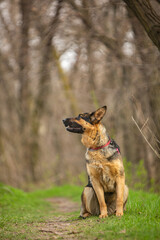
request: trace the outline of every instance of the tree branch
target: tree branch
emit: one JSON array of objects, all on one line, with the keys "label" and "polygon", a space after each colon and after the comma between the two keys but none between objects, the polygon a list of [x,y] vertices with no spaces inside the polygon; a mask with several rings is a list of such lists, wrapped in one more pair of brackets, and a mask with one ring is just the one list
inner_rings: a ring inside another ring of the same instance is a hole
[{"label": "tree branch", "polygon": [[132,115],[132,119],[135,124],[143,137],[152,150],[160,160],[160,155],[153,147],[149,142],[146,137],[143,133],[142,130],[144,127],[145,124],[146,126],[146,122],[148,121],[148,118],[142,127],[141,129],[138,124]]},{"label": "tree branch", "polygon": [[74,0],[67,0],[67,1],[70,5],[75,12],[76,10],[76,12],[78,16],[82,21],[87,29],[90,33],[92,37],[102,43],[109,49],[114,52],[115,55],[119,58],[123,57],[121,56],[123,55],[118,46],[119,44],[117,40],[113,38],[106,36],[106,34],[101,31],[98,30],[92,22],[88,15],[87,13],[86,15],[86,9],[77,5]]}]

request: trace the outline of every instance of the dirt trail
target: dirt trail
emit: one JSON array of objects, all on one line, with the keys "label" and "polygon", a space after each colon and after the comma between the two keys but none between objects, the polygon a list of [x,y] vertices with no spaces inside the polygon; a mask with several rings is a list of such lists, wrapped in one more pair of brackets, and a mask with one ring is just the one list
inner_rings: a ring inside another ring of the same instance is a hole
[{"label": "dirt trail", "polygon": [[70,215],[66,214],[71,212],[76,211],[80,208],[79,204],[76,203],[66,198],[61,198],[59,197],[55,198],[46,199],[53,205],[53,209],[56,209],[56,212],[59,212],[58,216],[53,216],[53,220],[42,223],[39,223],[35,225],[34,226],[38,232],[38,234],[35,239],[36,240],[40,239],[38,240],[44,239],[42,240],[61,239],[72,239],[76,240],[81,239],[86,239],[83,235],[83,230],[81,232],[81,226],[82,228],[83,229],[83,224],[84,224],[83,220],[79,219],[77,214],[77,219],[71,220],[70,220],[73,215],[71,213]]},{"label": "dirt trail", "polygon": [[54,207],[56,206],[57,207],[57,211],[61,213],[67,213],[77,211],[80,207],[77,203],[72,201],[67,198],[57,197],[53,198],[47,199],[53,206]]}]

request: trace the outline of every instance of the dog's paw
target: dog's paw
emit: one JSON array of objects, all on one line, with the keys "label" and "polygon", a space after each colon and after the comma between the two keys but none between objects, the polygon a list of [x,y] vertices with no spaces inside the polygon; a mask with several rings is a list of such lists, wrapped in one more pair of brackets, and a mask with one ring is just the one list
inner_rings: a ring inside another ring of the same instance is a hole
[{"label": "dog's paw", "polygon": [[83,214],[83,218],[87,218],[87,217],[91,216],[91,214],[87,212],[88,213]]},{"label": "dog's paw", "polygon": [[117,211],[116,214],[117,217],[119,217],[123,216],[123,211]]},{"label": "dog's paw", "polygon": [[90,216],[92,215],[89,213],[85,213],[81,215],[80,214],[79,218],[84,219],[85,219]]},{"label": "dog's paw", "polygon": [[107,213],[103,213],[99,215],[99,218],[104,218],[108,217],[108,214]]}]

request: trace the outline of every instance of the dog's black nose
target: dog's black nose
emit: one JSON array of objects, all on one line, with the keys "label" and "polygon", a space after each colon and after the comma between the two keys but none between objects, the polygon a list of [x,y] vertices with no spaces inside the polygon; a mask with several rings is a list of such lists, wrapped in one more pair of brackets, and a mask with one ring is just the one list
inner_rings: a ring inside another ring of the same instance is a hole
[{"label": "dog's black nose", "polygon": [[63,119],[62,121],[65,126],[66,119]]},{"label": "dog's black nose", "polygon": [[67,118],[63,120],[62,120],[64,125],[66,126],[64,127],[67,127],[69,123],[69,119]]}]

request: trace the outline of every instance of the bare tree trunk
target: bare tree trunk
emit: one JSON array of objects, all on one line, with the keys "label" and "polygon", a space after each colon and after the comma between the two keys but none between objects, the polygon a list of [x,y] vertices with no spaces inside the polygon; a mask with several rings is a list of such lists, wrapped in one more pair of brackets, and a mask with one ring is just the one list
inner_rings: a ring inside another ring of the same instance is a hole
[{"label": "bare tree trunk", "polygon": [[63,70],[63,68],[61,66],[59,56],[54,46],[52,46],[52,48],[53,58],[56,64],[58,71],[60,79],[62,82],[62,86],[63,84],[65,94],[67,99],[69,100],[71,108],[71,110],[73,113],[73,114],[77,115],[79,113],[79,109],[76,98],[75,97],[70,84],[69,81],[68,77],[67,76]]},{"label": "bare tree trunk", "polygon": [[[135,106],[136,108],[135,115],[137,115],[139,123],[142,127],[146,119],[143,113],[144,110],[145,115],[151,117],[150,120],[151,127],[157,136],[157,139],[160,131],[159,124],[158,118],[159,120],[160,113],[158,105],[160,91],[156,84],[155,86],[150,83],[152,83],[159,80],[156,76],[155,69],[158,75],[158,65],[157,67],[154,57],[153,59],[155,49],[151,48],[151,44],[145,35],[143,31],[142,26],[138,24],[138,21],[134,15],[129,11],[130,20],[135,35],[135,39],[137,47],[141,60],[143,64],[143,68],[141,70],[142,77],[142,81],[147,87],[143,95],[143,100],[142,97],[142,91],[139,91],[139,94],[136,95],[137,101],[136,99]],[[151,181],[153,178],[158,185],[159,175],[160,164],[157,158],[143,140],[143,151],[145,148],[145,165],[147,169],[149,178]],[[149,129],[146,126],[143,130],[148,140],[157,148],[155,145],[155,141]],[[150,62],[155,63],[149,76],[148,74],[148,65]],[[142,106],[144,106],[143,108],[142,110]],[[159,151],[159,149],[156,150]]]},{"label": "bare tree trunk", "polygon": [[[40,65],[40,76],[38,90],[38,94],[36,98],[35,100],[34,98],[34,106],[32,112],[32,114],[30,120],[30,139],[31,137],[30,148],[31,155],[30,158],[34,169],[39,161],[40,156],[39,137],[39,133],[42,117],[44,116],[44,112],[46,109],[46,105],[49,93],[50,93],[50,71],[51,73],[50,67],[52,59],[52,39],[55,33],[56,33],[56,29],[58,25],[59,17],[62,6],[63,0],[57,0],[57,5],[55,13],[51,22],[46,32],[40,32],[41,36],[43,40],[42,45],[42,59]],[[37,181],[39,177],[35,174],[34,173],[36,182]]]},{"label": "bare tree trunk", "polygon": [[35,165],[32,158],[32,154],[30,146],[30,123],[31,111],[30,107],[31,95],[29,77],[29,71],[30,67],[29,66],[30,61],[29,56],[29,30],[30,26],[31,10],[32,1],[30,0],[20,0],[19,5],[21,16],[21,22],[20,37],[21,43],[20,41],[19,56],[19,109],[20,131],[20,132],[22,140],[22,146],[24,150],[24,166],[26,170],[24,173],[24,179],[25,177],[28,181],[33,180],[34,182],[36,178],[35,175]]},{"label": "bare tree trunk", "polygon": [[138,19],[145,30],[152,41],[157,47],[159,50],[160,52],[160,16],[156,13],[151,5],[149,0],[123,0],[127,5],[134,13]]},{"label": "bare tree trunk", "polygon": [[28,44],[29,40],[29,29],[30,23],[31,5],[32,1],[30,0],[20,0],[20,4],[19,2],[20,8],[22,21],[21,26],[21,33],[20,40],[21,38],[19,53],[19,83],[20,87],[19,92],[20,112],[20,122],[22,129],[24,128],[27,121],[28,121],[29,115],[29,98],[30,94],[29,83],[29,73],[28,75],[29,69],[29,48]]},{"label": "bare tree trunk", "polygon": [[42,114],[45,107],[46,98],[48,94],[50,88],[49,86],[50,82],[49,65],[50,62],[52,58],[52,40],[56,32],[56,29],[58,25],[60,12],[62,8],[63,0],[57,0],[57,6],[55,14],[53,17],[52,21],[50,23],[49,27],[45,33],[45,34],[46,35],[42,34],[43,44],[42,46],[43,50],[43,57],[41,63],[41,67],[40,71],[41,71],[39,83],[39,92],[37,98],[36,104],[36,108],[39,110],[39,114]]}]

